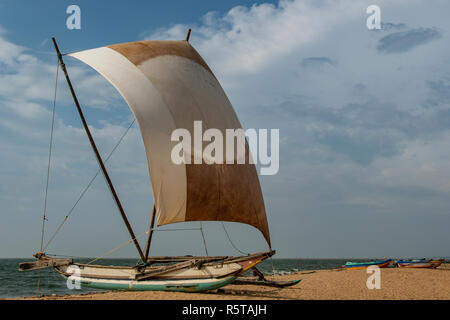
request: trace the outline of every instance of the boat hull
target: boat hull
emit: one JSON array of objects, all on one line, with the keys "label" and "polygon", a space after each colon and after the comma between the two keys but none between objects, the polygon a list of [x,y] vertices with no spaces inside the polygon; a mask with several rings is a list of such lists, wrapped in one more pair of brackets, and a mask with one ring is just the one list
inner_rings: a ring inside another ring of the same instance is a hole
[{"label": "boat hull", "polygon": [[356,270],[365,269],[371,266],[376,266],[380,268],[385,268],[389,266],[391,264],[392,260],[390,259],[388,260],[379,261],[371,262],[365,262],[357,263],[347,262],[345,266],[346,269],[349,270]]},{"label": "boat hull", "polygon": [[236,280],[239,275],[258,264],[270,256],[270,254],[262,253],[242,257],[222,259],[217,261],[207,262],[203,264],[199,264],[199,260],[189,260],[177,263],[167,266],[148,267],[142,268],[113,266],[91,265],[73,263],[68,265],[55,267],[55,270],[74,283],[78,283],[83,286],[94,288],[109,290],[148,291],[168,291],[197,292],[217,289],[231,283]]},{"label": "boat hull", "polygon": [[433,266],[433,268],[436,268],[440,266],[445,260],[443,259],[438,259],[434,260],[430,260],[429,263],[431,263]]},{"label": "boat hull", "polygon": [[399,268],[434,268],[432,263],[428,262],[412,262],[402,261],[398,261],[397,263]]},{"label": "boat hull", "polygon": [[80,284],[83,286],[93,288],[108,290],[141,291],[167,291],[190,292],[199,292],[217,289],[231,283],[236,280],[237,276],[229,276],[221,279],[214,279],[216,278],[208,279],[184,280],[154,280],[144,281],[122,280],[95,279],[89,278],[80,278]]}]

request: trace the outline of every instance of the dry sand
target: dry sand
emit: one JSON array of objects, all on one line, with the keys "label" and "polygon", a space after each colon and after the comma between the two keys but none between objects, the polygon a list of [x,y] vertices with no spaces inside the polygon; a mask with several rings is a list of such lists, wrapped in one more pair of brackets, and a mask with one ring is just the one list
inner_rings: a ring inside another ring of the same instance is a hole
[{"label": "dry sand", "polygon": [[341,269],[310,271],[305,271],[283,276],[269,277],[269,279],[286,280],[303,279],[300,283],[294,286],[280,289],[271,287],[250,285],[229,285],[213,292],[203,293],[160,292],[154,291],[136,292],[116,291],[93,293],[78,295],[52,296],[37,298],[25,298],[29,299],[70,300],[113,300],[117,299],[128,300],[228,300],[242,299],[249,300],[255,299],[286,300],[335,300],[348,299],[352,300],[361,299],[367,300],[376,299],[399,299],[403,300],[416,299],[450,300],[450,265],[446,264],[436,269],[381,268],[381,289],[367,289],[366,282],[370,275],[364,270],[349,270]]}]

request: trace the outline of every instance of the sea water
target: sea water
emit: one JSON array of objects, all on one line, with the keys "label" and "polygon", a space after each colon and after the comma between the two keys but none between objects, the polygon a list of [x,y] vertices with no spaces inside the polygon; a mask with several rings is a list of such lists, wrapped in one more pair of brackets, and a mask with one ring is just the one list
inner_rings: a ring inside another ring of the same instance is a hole
[{"label": "sea water", "polygon": [[[68,290],[66,280],[54,270],[50,268],[46,269],[21,272],[17,271],[19,262],[34,261],[31,259],[0,259],[0,298],[11,298],[25,296],[32,296],[36,295],[38,282],[39,280],[39,295],[49,295],[76,294],[102,291],[97,289],[80,287],[81,289]],[[342,266],[348,261],[361,261],[352,259],[268,259],[258,265],[258,269],[265,274],[271,274],[282,275],[305,270],[316,270],[337,268]],[[136,264],[137,259],[106,259],[94,263],[97,264],[127,266],[132,266]],[[76,262],[87,263],[89,259],[76,259]]]}]

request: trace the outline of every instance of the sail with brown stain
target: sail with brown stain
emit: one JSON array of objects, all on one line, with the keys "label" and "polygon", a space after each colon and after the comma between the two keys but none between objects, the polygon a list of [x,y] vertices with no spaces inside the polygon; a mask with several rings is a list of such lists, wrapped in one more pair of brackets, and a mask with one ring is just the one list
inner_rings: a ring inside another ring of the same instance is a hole
[{"label": "sail with brown stain", "polygon": [[89,65],[107,79],[121,94],[134,114],[141,132],[145,146],[156,209],[157,222],[159,226],[177,222],[198,221],[225,221],[249,224],[260,230],[270,246],[270,238],[263,197],[255,166],[249,163],[248,145],[246,145],[246,164],[237,164],[237,155],[233,164],[194,164],[194,153],[203,156],[202,150],[193,150],[192,154],[183,155],[192,158],[191,164],[174,164],[171,159],[172,148],[179,142],[171,141],[172,132],[178,128],[187,129],[194,138],[194,121],[202,121],[203,130],[215,128],[221,131],[224,138],[226,129],[239,129],[241,126],[231,104],[216,77],[203,59],[188,41],[156,41],[152,40],[117,44],[69,54]]}]

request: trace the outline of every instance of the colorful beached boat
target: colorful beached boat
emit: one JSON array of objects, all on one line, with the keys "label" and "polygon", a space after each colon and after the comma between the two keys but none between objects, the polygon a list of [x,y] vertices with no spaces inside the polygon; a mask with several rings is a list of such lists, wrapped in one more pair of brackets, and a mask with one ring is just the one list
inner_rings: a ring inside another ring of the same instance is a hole
[{"label": "colorful beached boat", "polygon": [[433,266],[433,268],[437,268],[438,267],[443,263],[445,262],[445,259],[431,259],[430,261],[429,259],[429,264],[430,262]]},{"label": "colorful beached boat", "polygon": [[389,259],[380,261],[364,262],[347,262],[344,267],[348,270],[353,270],[364,269],[371,266],[376,266],[380,268],[385,268],[389,266],[392,262],[392,259]]},{"label": "colorful beached boat", "polygon": [[397,266],[401,268],[434,268],[433,263],[429,262],[428,260],[422,259],[420,260],[398,260],[397,262]]},{"label": "colorful beached boat", "polygon": [[420,259],[402,260],[397,261],[397,265],[400,267],[421,268],[436,268],[440,266],[444,261],[445,263],[445,259],[439,258],[441,259],[429,259],[424,258]]},{"label": "colorful beached boat", "polygon": [[[92,67],[110,82],[124,98],[134,115],[141,131],[147,157],[154,202],[149,228],[142,235],[136,235],[130,224],[91,134],[56,42],[53,38],[61,69],[64,73],[76,107],[91,145],[120,214],[130,235],[129,243],[135,245],[141,261],[133,266],[108,266],[76,263],[70,258],[65,259],[57,258],[45,253],[47,247],[68,217],[68,214],[48,242],[44,245],[44,228],[46,223],[45,206],[43,219],[40,252],[34,255],[37,261],[20,263],[20,271],[47,268],[53,268],[62,275],[87,286],[105,289],[134,290],[200,291],[219,288],[232,282],[246,270],[251,269],[275,253],[271,248],[269,230],[263,197],[255,165],[250,161],[250,153],[246,151],[243,165],[235,154],[234,163],[213,163],[209,165],[211,159],[203,159],[198,166],[197,157],[207,157],[194,145],[194,151],[182,149],[184,162],[177,164],[170,160],[173,148],[178,142],[171,139],[174,129],[181,128],[194,136],[195,121],[202,121],[210,128],[217,128],[225,137],[225,131],[229,129],[241,129],[240,124],[231,104],[216,77],[201,56],[189,43],[190,29],[185,41],[142,41],[118,44],[68,54]],[[221,256],[209,256],[205,246],[206,256],[153,257],[149,255],[153,231],[162,225],[194,221],[224,221],[242,223],[255,227],[261,232],[269,247],[268,251],[235,257]],[[147,235],[145,247],[139,245],[138,238]],[[245,140],[245,150],[249,150],[248,144]],[[50,167],[51,143],[48,162]]]}]

